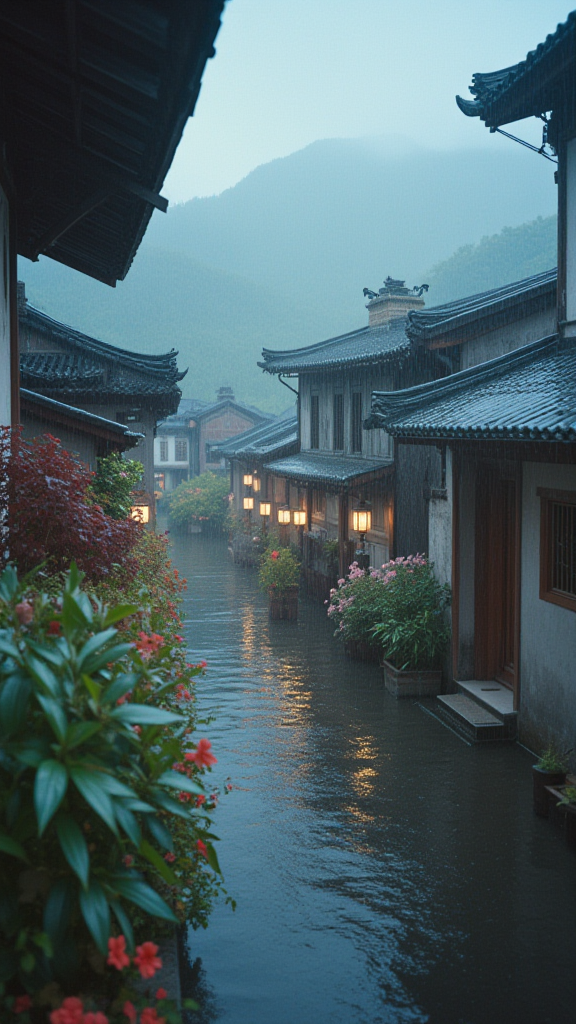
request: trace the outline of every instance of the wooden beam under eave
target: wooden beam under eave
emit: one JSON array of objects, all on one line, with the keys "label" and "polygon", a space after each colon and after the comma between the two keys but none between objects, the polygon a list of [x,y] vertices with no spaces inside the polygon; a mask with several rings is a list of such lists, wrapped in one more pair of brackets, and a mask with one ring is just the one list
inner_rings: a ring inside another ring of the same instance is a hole
[{"label": "wooden beam under eave", "polygon": [[46,231],[34,244],[32,248],[32,254],[29,258],[35,261],[59,239],[81,220],[107,199],[111,193],[109,187],[105,189],[100,189],[87,198],[83,202],[51,228]]}]

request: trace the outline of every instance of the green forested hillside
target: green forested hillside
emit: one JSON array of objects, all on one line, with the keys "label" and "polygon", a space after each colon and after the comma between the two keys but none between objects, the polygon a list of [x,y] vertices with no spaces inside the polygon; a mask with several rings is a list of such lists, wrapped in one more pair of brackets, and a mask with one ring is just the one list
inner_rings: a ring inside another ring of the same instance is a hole
[{"label": "green forested hillside", "polygon": [[30,300],[53,317],[119,346],[153,353],[178,348],[180,366],[191,368],[183,384],[184,396],[211,399],[222,384],[232,384],[238,398],[271,411],[285,408],[287,391],[255,366],[263,347],[290,348],[317,342],[367,323],[363,286],[377,289],[387,275],[404,278],[409,286],[429,281],[428,303],[433,305],[454,296],[504,283],[555,264],[549,254],[556,194],[549,166],[516,147],[465,152],[431,152],[389,147],[383,140],[326,140],[255,170],[235,187],[210,199],[197,199],[169,210],[166,217],[156,213],[126,280],[112,290],[42,256],[36,265],[22,259],[20,269]]},{"label": "green forested hillside", "polygon": [[497,287],[556,267],[557,258],[556,247],[557,225],[555,216],[545,218],[540,217],[533,221],[515,228],[506,227],[498,234],[485,237],[476,245],[462,246],[447,260],[434,266],[425,278],[430,285],[430,294],[434,305]]}]

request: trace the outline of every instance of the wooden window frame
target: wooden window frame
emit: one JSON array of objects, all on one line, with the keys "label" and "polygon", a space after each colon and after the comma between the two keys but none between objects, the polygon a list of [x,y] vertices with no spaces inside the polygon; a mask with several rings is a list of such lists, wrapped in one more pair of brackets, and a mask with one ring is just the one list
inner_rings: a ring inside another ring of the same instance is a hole
[{"label": "wooden window frame", "polygon": [[362,448],[363,433],[362,426],[363,419],[362,412],[362,392],[358,391],[353,391],[351,397],[351,410],[350,415],[351,437],[351,451],[354,453],[362,453]]},{"label": "wooden window frame", "polygon": [[[333,429],[332,436],[333,442],[332,447],[334,451],[343,452],[345,443],[344,403],[344,396],[343,392],[335,392],[333,395]],[[341,444],[336,443],[341,441]]]},{"label": "wooden window frame", "polygon": [[169,462],[169,456],[168,439],[159,439],[159,462]]},{"label": "wooden window frame", "polygon": [[320,399],[319,394],[311,394],[310,399],[310,450],[319,450],[320,446]]},{"label": "wooden window frame", "polygon": [[[175,438],[175,462],[188,462],[188,440],[185,438]],[[180,448],[183,448],[184,452],[183,458],[180,458],[178,453]]]},{"label": "wooden window frame", "polygon": [[540,586],[539,595],[541,599],[572,611],[576,612],[576,595],[554,589],[552,583],[553,560],[552,555],[553,527],[552,522],[553,506],[557,504],[574,507],[576,516],[576,491],[568,491],[543,488],[537,488],[537,494],[541,501],[540,520]]}]

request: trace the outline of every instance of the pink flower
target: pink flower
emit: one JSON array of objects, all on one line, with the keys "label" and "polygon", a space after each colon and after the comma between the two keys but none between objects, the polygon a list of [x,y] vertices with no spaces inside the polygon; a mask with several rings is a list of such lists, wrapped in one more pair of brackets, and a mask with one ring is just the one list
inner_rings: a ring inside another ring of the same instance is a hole
[{"label": "pink flower", "polygon": [[217,758],[211,753],[211,743],[208,739],[203,738],[199,740],[196,750],[193,752],[189,752],[190,756],[185,755],[186,759],[195,762],[198,768],[206,767],[210,767],[217,762]]},{"label": "pink flower", "polygon": [[26,994],[16,997],[13,1007],[13,1013],[19,1014],[31,1009],[32,1005],[32,1001],[29,995]]},{"label": "pink flower", "polygon": [[168,995],[167,991],[163,988],[159,988],[156,993],[156,999],[158,1000],[162,1000],[167,999]]},{"label": "pink flower", "polygon": [[167,863],[173,863],[176,859],[176,858],[175,854],[169,851],[165,853],[164,858]]},{"label": "pink flower", "polygon": [[204,669],[206,668],[208,663],[207,662],[206,660],[201,660],[199,663],[199,667]]},{"label": "pink flower", "polygon": [[134,963],[138,968],[142,977],[146,979],[152,978],[158,969],[162,969],[162,960],[157,955],[159,947],[150,940],[136,947],[136,957],[134,957]]},{"label": "pink flower", "polygon": [[136,724],[132,726],[133,731],[138,735],[140,735],[142,731],[142,730],[141,726]]},{"label": "pink flower", "polygon": [[233,788],[233,787],[232,783],[228,782],[225,784],[225,788],[227,792],[231,792]]},{"label": "pink flower", "polygon": [[159,1017],[155,1008],[148,1007],[142,1010],[140,1020],[140,1024],[165,1024],[167,1018],[163,1017]]},{"label": "pink flower", "polygon": [[109,953],[107,959],[107,963],[119,970],[123,970],[123,968],[129,966],[130,962],[130,958],[126,953],[126,941],[125,936],[121,935],[117,937],[110,937],[108,940],[108,947]]},{"label": "pink flower", "polygon": [[208,851],[206,846],[202,840],[198,839],[196,844],[198,851],[204,858],[208,859]]},{"label": "pink flower", "polygon": [[67,997],[59,1008],[51,1012],[49,1019],[51,1024],[83,1024],[83,1018],[84,1014],[82,1001],[75,997]]},{"label": "pink flower", "polygon": [[127,1018],[131,1024],[136,1024],[137,1012],[134,1004],[127,1000],[124,1004],[122,1011]]},{"label": "pink flower", "polygon": [[32,605],[27,601],[23,601],[15,606],[15,613],[18,620],[21,625],[27,625],[32,621],[34,613]]}]

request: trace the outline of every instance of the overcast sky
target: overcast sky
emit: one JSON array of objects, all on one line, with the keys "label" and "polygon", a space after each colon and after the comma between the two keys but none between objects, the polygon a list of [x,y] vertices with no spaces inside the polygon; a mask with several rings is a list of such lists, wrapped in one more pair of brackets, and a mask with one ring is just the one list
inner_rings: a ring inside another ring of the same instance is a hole
[{"label": "overcast sky", "polygon": [[[318,139],[334,137],[403,136],[412,143],[434,148],[468,148],[478,146],[511,146],[515,143],[492,136],[478,120],[462,116],[453,100],[456,92],[467,97],[473,71],[491,71],[518,62],[564,20],[572,7],[566,0],[228,0],[216,44],[216,58],[208,62],[196,111],[188,125],[163,190],[172,203],[220,192],[236,183],[258,165],[298,150]],[[535,121],[530,125],[515,125],[511,130],[539,142]]]}]

